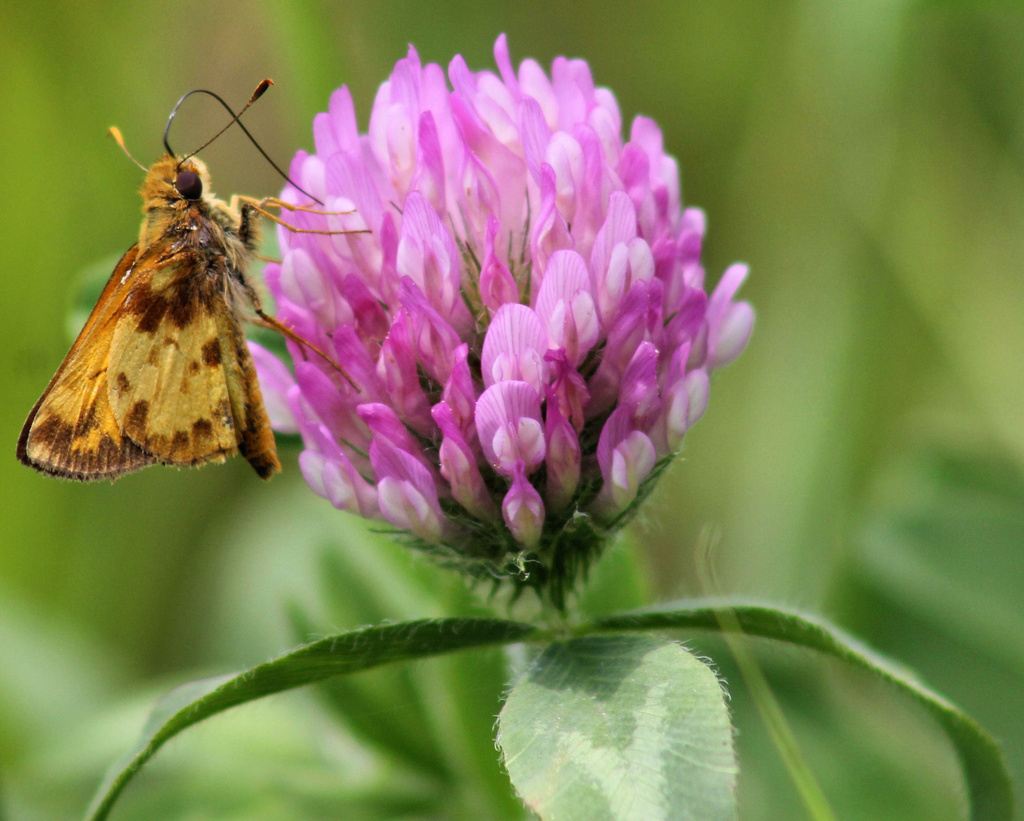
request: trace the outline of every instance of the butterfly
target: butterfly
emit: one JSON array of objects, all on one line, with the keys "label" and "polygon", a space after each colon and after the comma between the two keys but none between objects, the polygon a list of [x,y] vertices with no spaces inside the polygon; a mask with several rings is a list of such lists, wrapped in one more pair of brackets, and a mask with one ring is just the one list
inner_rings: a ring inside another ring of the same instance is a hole
[{"label": "butterfly", "polygon": [[[207,166],[192,154],[183,159],[171,154],[169,150],[148,169],[141,191],[144,216],[139,239],[121,258],[74,344],[28,417],[18,442],[17,457],[25,464],[51,476],[84,481],[115,478],[153,464],[191,466],[223,461],[239,452],[264,480],[281,470],[271,427],[241,322],[249,316],[322,355],[327,356],[263,311],[257,294],[245,272],[260,243],[260,215],[268,216],[267,204],[295,208],[272,198],[259,201],[237,196],[226,202],[212,195]],[[249,104],[263,92],[258,88]]]}]

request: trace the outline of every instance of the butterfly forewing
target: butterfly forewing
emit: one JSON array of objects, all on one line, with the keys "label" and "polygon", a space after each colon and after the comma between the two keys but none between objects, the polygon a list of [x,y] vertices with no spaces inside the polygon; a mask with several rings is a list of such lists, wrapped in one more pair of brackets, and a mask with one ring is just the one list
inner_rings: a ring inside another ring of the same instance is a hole
[{"label": "butterfly forewing", "polygon": [[113,478],[154,463],[155,459],[124,434],[111,412],[108,387],[108,370],[112,332],[118,320],[130,287],[127,281],[137,255],[134,245],[119,262],[84,327],[46,390],[29,415],[18,443],[17,455],[22,462],[52,475],[81,480]]}]

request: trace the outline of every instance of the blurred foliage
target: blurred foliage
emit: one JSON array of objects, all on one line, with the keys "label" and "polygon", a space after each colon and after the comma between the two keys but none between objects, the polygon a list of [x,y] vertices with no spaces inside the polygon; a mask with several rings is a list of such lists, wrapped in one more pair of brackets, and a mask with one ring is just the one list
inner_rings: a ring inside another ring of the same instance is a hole
[{"label": "blurred foliage", "polygon": [[[291,449],[283,453],[286,474],[264,486],[242,460],[197,471],[149,470],[111,485],[85,486],[46,480],[12,458],[20,424],[69,345],[65,324],[78,272],[126,250],[138,231],[140,173],[103,134],[116,123],[141,162],[154,160],[167,113],[183,91],[204,86],[240,102],[265,75],[277,85],[246,117],[271,156],[283,159],[311,142],[311,119],[341,82],[350,84],[364,125],[376,87],[411,41],[424,59],[445,63],[459,51],[473,68],[491,67],[494,36],[507,31],[514,59],[585,56],[598,82],[615,90],[627,122],[637,112],[655,117],[683,171],[685,200],[709,212],[706,265],[712,281],[736,258],[752,264],[744,294],[759,311],[751,348],[717,377],[710,408],[627,540],[608,556],[585,600],[588,611],[700,592],[693,565],[700,529],[713,522],[724,535],[716,557],[723,590],[820,610],[908,665],[982,721],[1003,742],[1019,784],[1024,782],[1022,613],[1024,520],[1024,13],[1020,5],[945,2],[759,3],[748,0],[587,4],[371,3],[121,3],[114,15],[103,3],[55,1],[0,6],[0,80],[6,96],[0,122],[3,272],[3,437],[11,456],[0,464],[0,815],[14,819],[71,817],[83,809],[104,768],[128,747],[155,695],[188,678],[252,665],[296,642],[295,628],[318,634],[376,621],[479,609],[458,581],[380,540],[305,490]],[[338,729],[330,700],[363,697],[369,714],[400,729],[430,719],[436,733],[407,747],[422,762],[441,738],[445,773],[462,773],[499,814],[512,812],[490,739],[506,664],[518,669],[527,660],[476,656],[365,674],[360,695],[325,686],[229,714],[172,744],[128,795],[118,818],[328,818],[343,802],[354,818],[417,816],[415,768],[397,771],[393,750],[357,746],[361,728]],[[959,818],[957,778],[950,752],[926,717],[875,683],[832,664],[757,643],[758,656],[826,793],[841,818]],[[800,817],[795,796],[722,645],[699,637],[734,692],[744,819]],[[204,152],[219,193],[274,193],[281,182],[231,133]],[[175,121],[175,145],[198,144],[222,123],[222,111],[198,101]],[[409,689],[438,702],[409,716]]]}]

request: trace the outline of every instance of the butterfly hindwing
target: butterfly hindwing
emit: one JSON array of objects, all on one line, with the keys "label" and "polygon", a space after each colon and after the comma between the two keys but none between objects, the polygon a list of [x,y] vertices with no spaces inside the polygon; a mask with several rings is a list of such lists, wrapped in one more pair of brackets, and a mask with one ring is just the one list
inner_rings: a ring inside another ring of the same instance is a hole
[{"label": "butterfly hindwing", "polygon": [[146,282],[140,284],[112,336],[109,379],[112,413],[128,436],[162,462],[178,465],[196,465],[211,461],[221,461],[238,451],[253,412],[248,400],[243,359],[251,365],[248,350],[227,297],[224,272],[215,271],[206,276],[185,253],[178,259],[163,260]]},{"label": "butterfly hindwing", "polygon": [[241,430],[239,449],[261,478],[267,479],[280,470],[280,464],[276,452],[276,444],[268,415],[266,411],[257,377],[255,366],[241,330],[236,325],[235,330],[238,369],[243,393],[243,403],[246,410],[245,423]]}]

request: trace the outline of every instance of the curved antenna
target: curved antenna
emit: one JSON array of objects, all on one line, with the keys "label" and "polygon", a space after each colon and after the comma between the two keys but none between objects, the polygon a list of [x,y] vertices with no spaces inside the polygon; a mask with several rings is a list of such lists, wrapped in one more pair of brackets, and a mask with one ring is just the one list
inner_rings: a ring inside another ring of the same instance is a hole
[{"label": "curved antenna", "polygon": [[242,115],[274,82],[268,78],[263,80],[257,87],[244,107],[236,115],[220,96],[211,91],[203,89],[194,89],[181,97],[170,114],[164,133],[163,140],[165,148],[169,154],[173,155],[168,140],[170,128],[178,110],[184,101],[190,96],[197,93],[207,94],[215,98],[232,116],[232,120],[205,143],[181,159],[180,164],[198,153],[213,142],[231,126],[237,122],[243,130],[255,144],[255,140],[238,120]]},{"label": "curved antenna", "polygon": [[144,172],[149,170],[133,156],[127,148],[120,130],[115,126],[111,126],[108,130],[108,135],[111,136],[124,152],[134,163],[144,171]]},{"label": "curved antenna", "polygon": [[168,154],[174,157],[174,153],[169,144],[169,134],[171,126],[179,108],[186,99],[192,95],[200,93],[209,95],[219,102],[233,117],[224,127],[197,149],[181,158],[179,165],[195,155],[209,145],[234,124],[238,126],[263,157],[279,175],[301,193],[320,205],[325,205],[321,201],[303,189],[297,184],[273,161],[240,120],[241,115],[274,83],[270,78],[263,80],[257,87],[244,107],[236,114],[226,102],[217,93],[204,89],[195,89],[184,94],[174,107],[168,119],[163,137],[163,144]]}]

